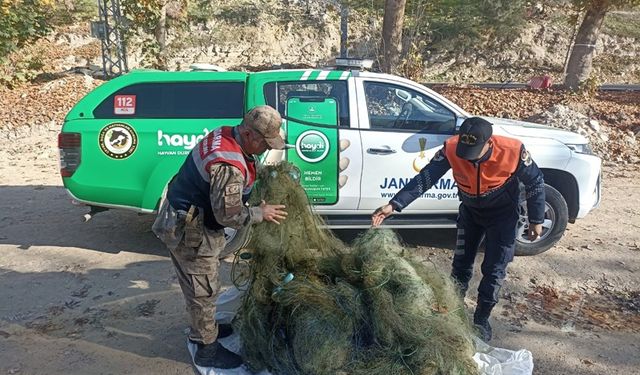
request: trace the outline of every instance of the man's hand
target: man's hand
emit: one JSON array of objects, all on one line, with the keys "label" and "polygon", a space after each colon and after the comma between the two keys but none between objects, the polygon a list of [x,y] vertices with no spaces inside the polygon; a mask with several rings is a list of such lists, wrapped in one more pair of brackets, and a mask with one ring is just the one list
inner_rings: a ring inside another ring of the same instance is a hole
[{"label": "man's hand", "polygon": [[530,224],[527,232],[528,238],[531,242],[532,241],[536,240],[542,233],[542,224]]},{"label": "man's hand", "polygon": [[372,217],[372,226],[374,227],[378,227],[383,221],[385,219],[393,213],[393,207],[390,203],[380,207],[373,212]]},{"label": "man's hand", "polygon": [[285,210],[285,205],[272,205],[268,204],[267,205],[265,201],[261,201],[260,207],[262,210],[262,214],[263,220],[272,222],[277,224],[281,223],[277,220],[285,220],[288,214]]}]

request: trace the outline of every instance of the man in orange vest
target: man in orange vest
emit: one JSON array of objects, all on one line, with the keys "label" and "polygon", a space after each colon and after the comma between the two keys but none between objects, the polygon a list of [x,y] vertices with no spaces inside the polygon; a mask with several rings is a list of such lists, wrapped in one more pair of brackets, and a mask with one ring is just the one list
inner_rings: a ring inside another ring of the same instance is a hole
[{"label": "man in orange vest", "polygon": [[459,134],[449,138],[426,166],[385,205],[377,209],[372,216],[372,226],[378,226],[395,211],[399,212],[427,191],[451,168],[457,185],[461,202],[459,208],[457,240],[452,267],[452,276],[459,286],[462,296],[466,294],[471,277],[476,254],[481,241],[485,237],[485,253],[481,268],[483,276],[478,289],[477,307],[474,314],[474,323],[485,342],[491,340],[492,332],[488,319],[499,298],[499,291],[505,277],[507,264],[513,259],[514,254],[520,191],[519,182],[525,185],[529,224],[527,236],[532,242],[541,235],[544,218],[545,196],[543,175],[522,143],[515,139],[492,134],[492,123],[478,117],[471,117],[462,122]]}]

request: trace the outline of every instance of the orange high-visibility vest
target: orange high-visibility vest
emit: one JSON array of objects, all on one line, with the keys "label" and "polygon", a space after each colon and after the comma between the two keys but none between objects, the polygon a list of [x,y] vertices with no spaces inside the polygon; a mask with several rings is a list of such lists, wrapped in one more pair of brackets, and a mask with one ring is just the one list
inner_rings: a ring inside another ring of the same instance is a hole
[{"label": "orange high-visibility vest", "polygon": [[501,136],[492,136],[488,142],[492,142],[492,147],[491,156],[486,160],[476,165],[469,161],[456,156],[456,148],[459,138],[458,136],[452,136],[445,143],[446,156],[451,166],[454,178],[459,188],[469,195],[475,195],[479,196],[502,186],[515,172],[519,164],[522,144],[519,140]]}]

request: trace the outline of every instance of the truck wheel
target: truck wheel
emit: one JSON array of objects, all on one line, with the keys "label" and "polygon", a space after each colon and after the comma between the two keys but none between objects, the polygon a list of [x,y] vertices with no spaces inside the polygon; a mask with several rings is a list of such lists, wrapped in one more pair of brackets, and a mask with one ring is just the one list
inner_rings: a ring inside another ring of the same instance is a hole
[{"label": "truck wheel", "polygon": [[529,256],[539,254],[547,250],[556,244],[562,236],[566,228],[568,220],[568,210],[566,202],[561,194],[553,187],[545,184],[545,211],[542,235],[534,241],[529,241],[526,236],[529,225],[527,213],[526,200],[521,201],[519,209],[519,218],[516,235],[516,242],[515,255],[524,256]]}]

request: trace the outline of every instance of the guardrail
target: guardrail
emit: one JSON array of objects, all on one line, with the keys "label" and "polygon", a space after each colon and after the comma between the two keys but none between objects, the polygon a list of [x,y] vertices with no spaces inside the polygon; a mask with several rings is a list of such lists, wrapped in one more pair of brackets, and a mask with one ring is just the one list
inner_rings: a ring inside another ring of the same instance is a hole
[{"label": "guardrail", "polygon": [[[468,87],[475,87],[493,89],[524,89],[529,88],[529,85],[525,83],[516,83],[508,82],[506,83],[478,83],[464,84]],[[627,84],[623,85],[615,84],[604,84],[599,86],[599,90],[604,91],[640,91],[640,84]],[[440,83],[433,82],[431,83],[422,83],[428,87],[438,86],[445,87],[458,87],[462,84]],[[562,85],[554,85],[550,88],[557,89],[561,89]]]}]

